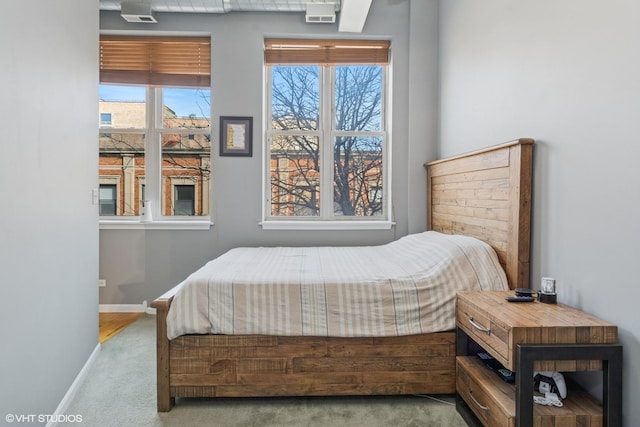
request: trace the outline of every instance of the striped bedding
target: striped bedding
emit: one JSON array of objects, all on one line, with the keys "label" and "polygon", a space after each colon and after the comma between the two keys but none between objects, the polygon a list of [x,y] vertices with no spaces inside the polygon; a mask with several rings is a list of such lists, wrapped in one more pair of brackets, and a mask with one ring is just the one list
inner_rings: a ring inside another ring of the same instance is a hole
[{"label": "striped bedding", "polygon": [[236,248],[209,262],[181,283],[170,307],[167,320],[169,340],[184,334],[202,334],[357,337],[410,335],[452,330],[455,326],[455,296],[458,291],[477,290],[508,290],[506,276],[492,247],[474,238],[429,231],[410,235],[381,246],[337,247],[280,247]]}]

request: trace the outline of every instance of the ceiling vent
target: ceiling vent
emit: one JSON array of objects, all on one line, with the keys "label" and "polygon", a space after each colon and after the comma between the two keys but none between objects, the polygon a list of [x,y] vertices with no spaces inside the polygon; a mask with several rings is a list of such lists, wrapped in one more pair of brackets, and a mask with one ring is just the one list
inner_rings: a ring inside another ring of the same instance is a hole
[{"label": "ceiling vent", "polygon": [[149,1],[145,2],[125,2],[123,1],[121,5],[121,14],[122,18],[128,22],[137,23],[157,23],[156,19],[152,16],[151,4]]},{"label": "ceiling vent", "polygon": [[306,8],[306,23],[334,23],[336,18],[335,12],[335,8],[333,3],[307,3]]}]

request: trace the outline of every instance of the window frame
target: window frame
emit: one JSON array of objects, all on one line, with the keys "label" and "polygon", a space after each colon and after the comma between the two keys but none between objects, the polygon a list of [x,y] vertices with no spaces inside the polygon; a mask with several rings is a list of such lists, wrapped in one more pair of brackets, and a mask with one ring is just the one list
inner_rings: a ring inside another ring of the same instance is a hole
[{"label": "window frame", "polygon": [[[271,127],[272,109],[272,69],[276,64],[265,64],[265,88],[264,92],[265,100],[264,116],[265,130],[265,141],[263,153],[263,198],[261,227],[265,230],[375,230],[389,229],[395,224],[392,217],[391,202],[392,198],[391,119],[391,64],[382,64],[382,118],[380,132],[339,131],[335,129],[335,110],[334,99],[336,88],[336,67],[342,65],[367,65],[365,64],[303,64],[318,66],[320,70],[319,83],[320,98],[319,103],[320,125],[318,130],[276,131]],[[320,200],[332,200],[334,154],[332,153],[336,136],[376,136],[382,138],[383,200],[383,214],[379,216],[342,216],[333,214],[333,202],[320,204],[320,216],[275,216],[271,214],[272,204],[271,171],[270,163],[271,159],[270,150],[272,138],[276,135],[303,134],[318,137],[320,146],[320,174]],[[332,196],[327,199],[327,194]]]},{"label": "window frame", "polygon": [[[99,229],[208,229],[214,224],[210,215],[188,216],[166,216],[162,214],[164,205],[173,201],[173,194],[168,201],[162,197],[163,179],[174,180],[171,176],[167,177],[163,176],[163,160],[162,146],[163,134],[180,134],[182,138],[192,134],[212,135],[211,121],[208,129],[199,129],[163,128],[163,114],[164,108],[162,96],[162,89],[171,88],[175,86],[167,86],[136,84],[131,86],[145,87],[145,128],[114,128],[112,124],[108,125],[100,125],[100,133],[138,133],[144,135],[145,142],[144,147],[145,171],[138,184],[145,187],[145,199],[151,201],[151,221],[142,221],[142,212],[138,215],[99,216]],[[212,90],[209,88],[193,87],[195,88],[181,87],[178,88]],[[211,212],[211,197],[206,197],[209,207],[208,211]],[[213,143],[210,147],[210,160],[213,155]],[[100,83],[106,85],[124,85],[116,83]],[[173,184],[171,184],[171,194],[173,191]]]},{"label": "window frame", "polygon": [[[173,206],[174,216],[177,208],[179,202],[190,201],[190,211],[195,213],[193,214],[188,214],[189,217],[195,215],[196,207],[198,203],[198,193],[196,190],[196,185],[191,183],[186,183],[188,179],[180,178],[173,178],[172,176],[171,181],[172,205]],[[179,198],[180,190],[182,188],[188,188],[187,187],[191,189],[192,199],[183,199]]]}]

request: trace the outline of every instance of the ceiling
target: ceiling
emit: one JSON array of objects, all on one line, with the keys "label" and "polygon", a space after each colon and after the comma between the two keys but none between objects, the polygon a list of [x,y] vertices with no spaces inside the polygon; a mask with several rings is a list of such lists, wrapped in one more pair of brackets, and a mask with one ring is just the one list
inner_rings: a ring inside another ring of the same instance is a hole
[{"label": "ceiling", "polygon": [[196,13],[218,13],[241,12],[294,12],[299,13],[306,12],[308,4],[322,4],[333,5],[333,9],[339,14],[339,31],[352,32],[361,32],[365,22],[372,0],[99,0],[100,10],[113,11],[121,11],[121,3],[150,4],[151,12]]},{"label": "ceiling", "polygon": [[[151,7],[154,12],[209,13],[226,13],[234,11],[275,12],[305,12],[307,3],[331,3],[335,5],[336,12],[340,11],[340,0],[331,1],[325,0],[151,0]],[[143,1],[119,0],[100,0],[100,10],[115,10],[119,11],[121,8],[121,2],[143,3]]]}]

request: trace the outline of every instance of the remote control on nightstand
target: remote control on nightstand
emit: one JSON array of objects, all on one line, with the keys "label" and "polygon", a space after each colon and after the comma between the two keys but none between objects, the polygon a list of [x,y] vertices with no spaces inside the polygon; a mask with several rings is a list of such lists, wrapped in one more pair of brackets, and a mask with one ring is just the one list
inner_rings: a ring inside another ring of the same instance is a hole
[{"label": "remote control on nightstand", "polygon": [[531,302],[535,301],[535,298],[530,296],[520,296],[514,295],[516,296],[507,296],[505,299],[510,302]]}]

